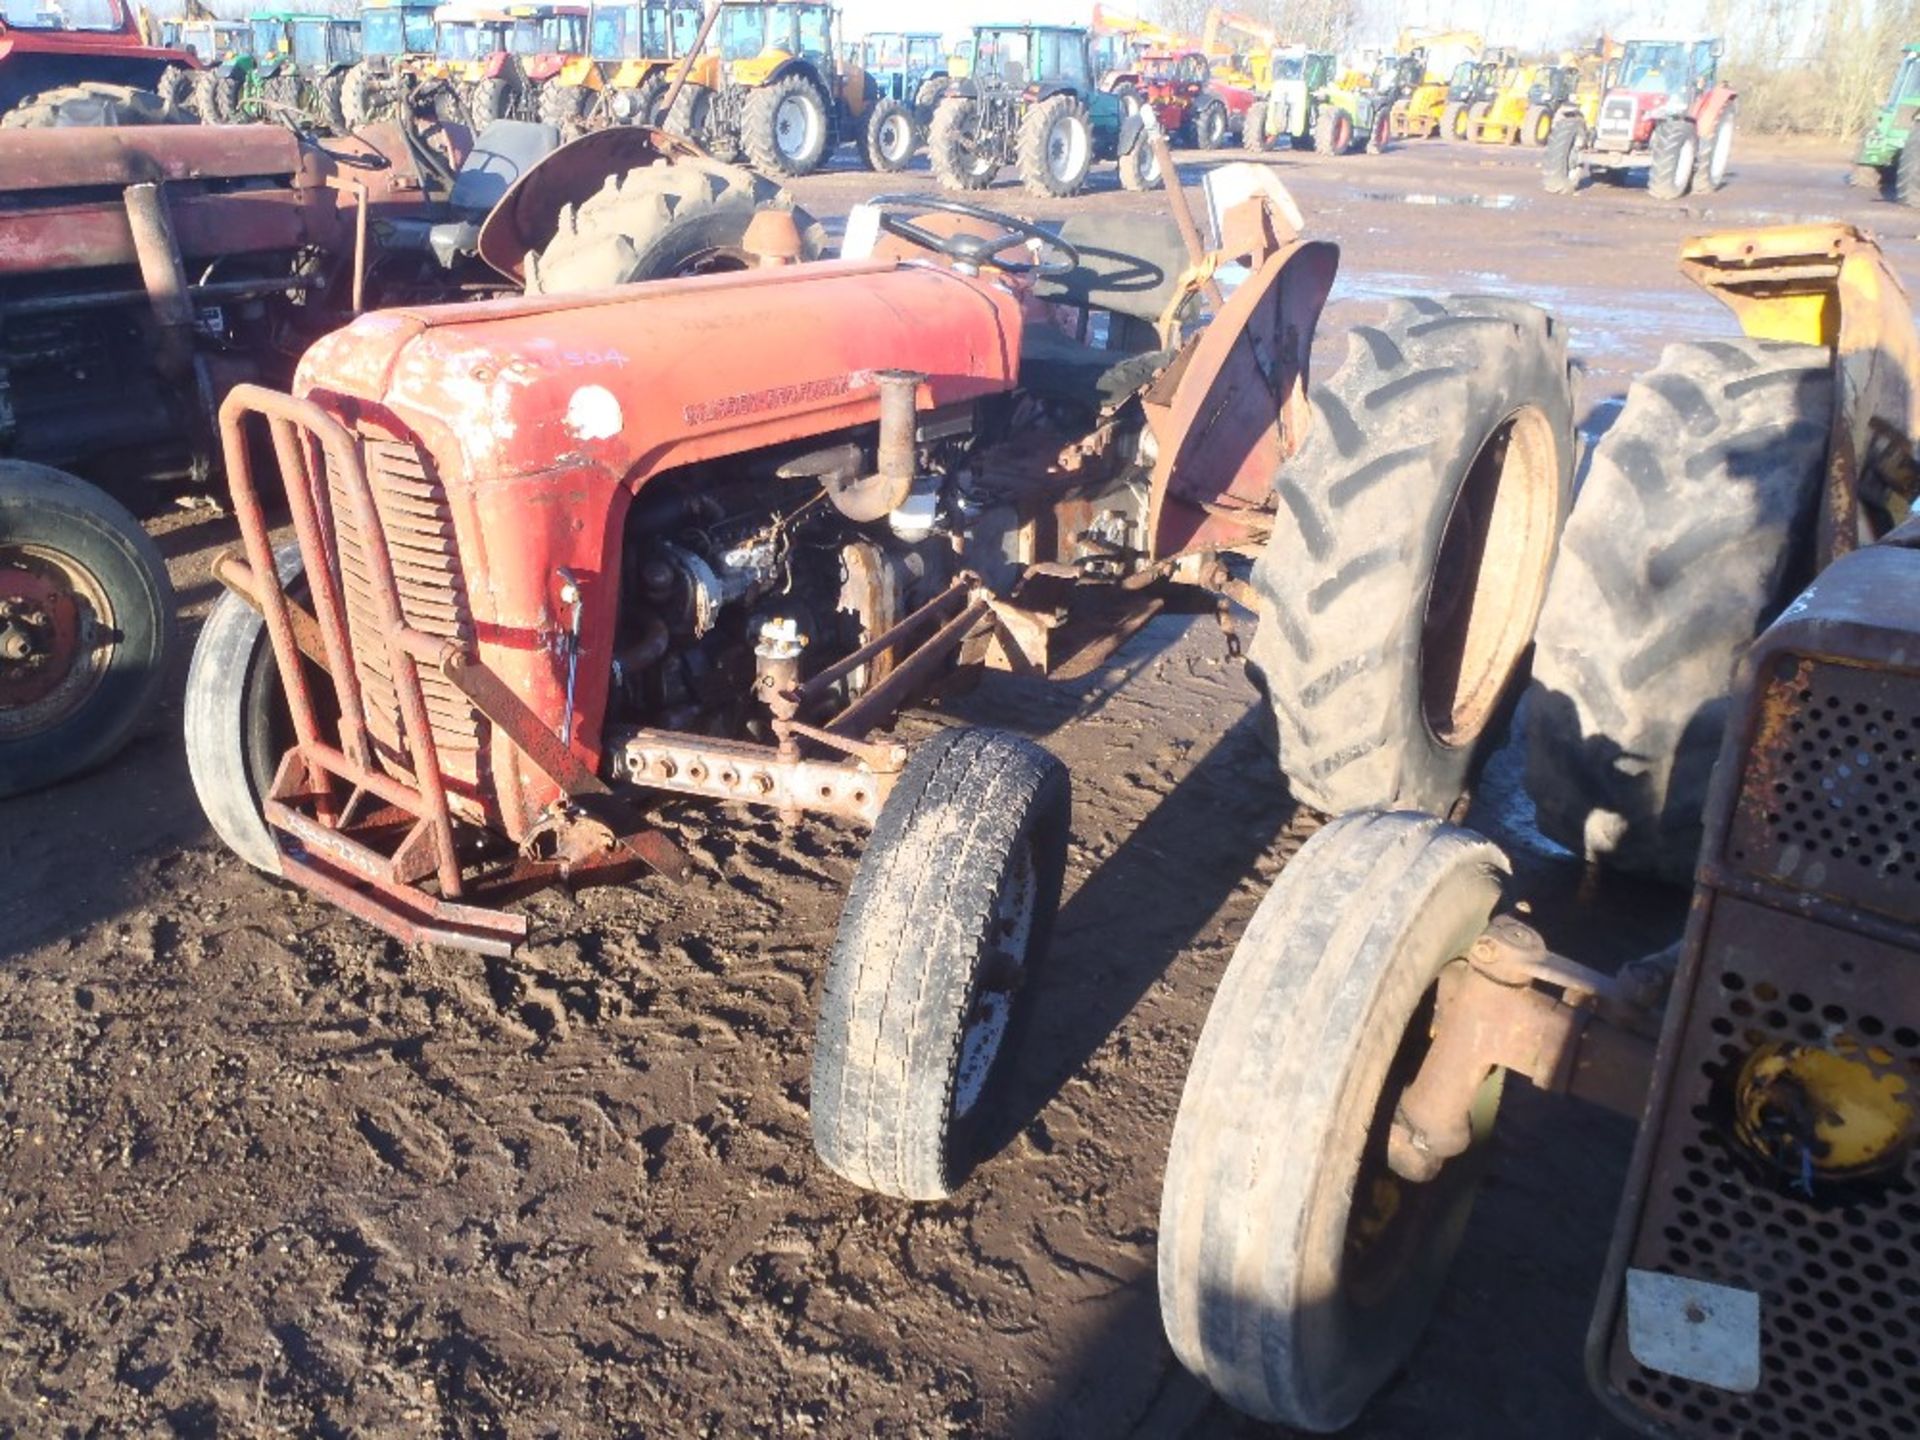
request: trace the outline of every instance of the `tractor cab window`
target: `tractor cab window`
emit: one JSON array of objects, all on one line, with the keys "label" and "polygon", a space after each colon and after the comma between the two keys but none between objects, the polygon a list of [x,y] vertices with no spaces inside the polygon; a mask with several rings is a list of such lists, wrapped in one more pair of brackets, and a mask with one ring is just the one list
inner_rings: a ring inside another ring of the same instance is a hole
[{"label": "tractor cab window", "polygon": [[1399,82],[1401,63],[1400,58],[1395,56],[1386,56],[1379,61],[1373,76],[1372,87],[1376,92],[1385,92],[1397,89]]},{"label": "tractor cab window", "polygon": [[1896,76],[1887,104],[1892,108],[1920,104],[1920,55],[1909,55],[1904,58]]},{"label": "tractor cab window", "polygon": [[506,51],[518,55],[537,55],[549,48],[546,43],[546,26],[540,19],[528,17],[516,20],[500,30]]},{"label": "tractor cab window", "polygon": [[767,9],[749,5],[725,5],[719,24],[719,47],[722,58],[728,62],[750,59],[760,54],[765,47],[770,17]]},{"label": "tractor cab window", "polygon": [[826,6],[806,5],[798,8],[798,53],[818,62],[824,61],[831,51],[831,10]]},{"label": "tractor cab window", "polygon": [[1181,58],[1177,70],[1177,77],[1182,83],[1204,85],[1209,78],[1209,68],[1205,57],[1194,53]]},{"label": "tractor cab window", "polygon": [[658,53],[637,44],[643,22],[642,7],[636,5],[594,6],[590,24],[589,53],[592,58],[609,60],[625,58],[632,54]]},{"label": "tractor cab window", "polygon": [[910,73],[922,74],[944,68],[939,37],[927,35],[914,37],[908,42],[907,67]]},{"label": "tractor cab window", "polygon": [[1022,88],[1032,77],[1032,59],[1029,33],[1023,30],[990,30],[977,33],[973,67],[974,72],[982,76],[996,76],[1013,88]]},{"label": "tractor cab window", "polygon": [[697,6],[676,5],[669,8],[667,15],[667,31],[666,38],[669,48],[661,53],[677,58],[685,55],[693,49],[698,38],[703,16],[701,9]]},{"label": "tractor cab window", "polygon": [[575,13],[557,13],[544,16],[539,23],[539,52],[576,55],[584,53],[586,16]]},{"label": "tractor cab window", "polygon": [[1171,82],[1175,77],[1176,63],[1172,56],[1145,56],[1139,63],[1139,72],[1144,80],[1156,82]]},{"label": "tractor cab window", "polygon": [[122,27],[123,13],[117,0],[0,0],[0,13],[8,27],[24,30],[74,30],[113,31]]},{"label": "tractor cab window", "polygon": [[1708,40],[1697,42],[1693,48],[1691,78],[1694,94],[1701,94],[1712,88],[1717,72],[1717,41]]},{"label": "tractor cab window", "polygon": [[1092,88],[1091,78],[1088,73],[1085,47],[1079,34],[1058,32],[1041,32],[1035,36],[1035,68],[1032,78],[1065,85],[1084,91]]},{"label": "tractor cab window", "polygon": [[182,41],[182,29],[180,21],[168,19],[160,21],[158,43],[164,48],[180,48]]},{"label": "tractor cab window", "polygon": [[868,42],[867,68],[891,72],[905,70],[907,61],[907,48],[905,35],[892,33],[872,36]]},{"label": "tractor cab window", "polygon": [[364,10],[361,17],[361,42],[364,53],[376,56],[390,56],[404,53],[405,39],[402,12],[395,7]]},{"label": "tractor cab window", "polygon": [[1304,77],[1306,62],[1306,57],[1298,55],[1285,55],[1277,54],[1272,58],[1270,73],[1272,80],[1277,82],[1297,80]]},{"label": "tractor cab window", "polygon": [[1620,61],[1621,86],[1631,91],[1654,94],[1671,94],[1686,91],[1690,80],[1687,47],[1680,43],[1656,42],[1628,42]]},{"label": "tractor cab window", "polygon": [[284,49],[285,30],[281,21],[269,18],[256,18],[251,22],[252,50],[254,55],[264,59]]},{"label": "tractor cab window", "polygon": [[328,22],[327,35],[328,60],[332,63],[351,63],[358,60],[362,53],[360,29],[357,21],[337,19]]},{"label": "tractor cab window", "polygon": [[327,22],[319,19],[294,20],[291,27],[291,53],[296,63],[304,67],[323,67],[328,61]]},{"label": "tractor cab window", "polygon": [[1461,61],[1455,67],[1449,81],[1450,92],[1463,96],[1471,90],[1475,82],[1476,64],[1471,61]]}]

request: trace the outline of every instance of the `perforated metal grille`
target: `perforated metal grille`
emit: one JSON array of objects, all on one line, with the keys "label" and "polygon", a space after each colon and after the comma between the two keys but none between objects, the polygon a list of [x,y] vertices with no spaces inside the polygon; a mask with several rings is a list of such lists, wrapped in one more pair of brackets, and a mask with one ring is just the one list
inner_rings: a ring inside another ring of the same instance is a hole
[{"label": "perforated metal grille", "polygon": [[1759,713],[1762,727],[1748,763],[1727,844],[1727,860],[1778,884],[1816,893],[1902,919],[1920,919],[1920,708],[1915,706],[1916,683],[1911,675],[1788,657],[1778,664],[1766,685]]},{"label": "perforated metal grille", "polygon": [[[362,442],[363,461],[391,558],[402,612],[410,628],[471,647],[473,627],[445,488],[412,444],[366,437]],[[343,481],[329,461],[328,480],[341,584],[356,672],[361,685],[369,733],[395,768],[410,770],[412,761],[401,745],[400,710],[386,638],[377,618],[372,564]],[[468,789],[477,786],[483,721],[466,697],[436,672],[422,671],[422,687],[443,775],[453,784]]]},{"label": "perforated metal grille", "polygon": [[1835,1046],[1868,1052],[1883,1069],[1906,1076],[1911,1095],[1920,1084],[1920,1034],[1911,1023],[1919,960],[1905,951],[1837,933],[1812,921],[1724,897],[1716,900],[1694,1009],[1665,1104],[1648,1197],[1629,1262],[1634,1267],[1758,1291],[1762,1300],[1762,1385],[1751,1395],[1735,1394],[1649,1370],[1631,1357],[1621,1328],[1612,1339],[1610,1372],[1617,1390],[1680,1434],[1760,1440],[1905,1440],[1920,1428],[1920,1163],[1911,1152],[1892,1176],[1850,1186],[1814,1180],[1811,1197],[1731,1141],[1727,1089],[1746,1057],[1769,1042]]}]

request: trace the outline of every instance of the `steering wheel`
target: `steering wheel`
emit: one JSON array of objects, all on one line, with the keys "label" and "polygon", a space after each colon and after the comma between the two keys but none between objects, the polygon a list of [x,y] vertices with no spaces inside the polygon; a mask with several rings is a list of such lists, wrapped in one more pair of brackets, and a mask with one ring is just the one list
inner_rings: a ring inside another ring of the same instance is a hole
[{"label": "steering wheel", "polygon": [[[878,224],[880,228],[914,245],[942,255],[965,267],[989,265],[1011,274],[1055,277],[1069,273],[1081,265],[1080,253],[1072,244],[1035,223],[963,201],[939,196],[898,194],[875,197],[867,203],[879,210]],[[971,234],[939,235],[890,211],[890,207],[910,207],[917,211],[950,213],[999,227],[999,234],[985,237]],[[1028,261],[998,259],[999,252],[1027,241],[1039,243],[1053,258]]]}]

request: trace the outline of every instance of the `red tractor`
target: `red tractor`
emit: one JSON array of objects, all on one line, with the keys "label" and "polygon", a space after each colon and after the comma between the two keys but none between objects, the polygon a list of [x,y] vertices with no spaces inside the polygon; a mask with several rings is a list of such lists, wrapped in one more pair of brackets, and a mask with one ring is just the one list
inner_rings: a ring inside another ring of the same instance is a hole
[{"label": "red tractor", "polygon": [[134,11],[125,0],[23,0],[0,9],[0,115],[41,94],[90,84],[155,91],[169,66],[198,71],[202,64],[191,51],[151,46],[141,31]]},{"label": "red tractor", "polygon": [[1543,160],[1543,185],[1549,193],[1571,193],[1581,188],[1594,170],[1617,176],[1644,169],[1649,193],[1659,199],[1677,199],[1691,192],[1718,190],[1726,182],[1734,136],[1737,94],[1716,77],[1723,44],[1718,38],[1691,38],[1626,42],[1592,128],[1574,103],[1564,104],[1552,123]]},{"label": "red tractor", "polygon": [[1213,79],[1207,57],[1197,51],[1178,54],[1161,52],[1141,55],[1137,71],[1114,79],[1110,88],[1126,102],[1131,96],[1153,109],[1160,127],[1170,138],[1198,149],[1214,149],[1242,125],[1252,101],[1252,92],[1221,85]]},{"label": "red tractor", "polygon": [[[1068,856],[1068,778],[1060,762],[1023,737],[951,723],[926,739],[890,733],[901,711],[988,668],[1037,677],[1087,675],[1154,614],[1173,604],[1224,615],[1229,592],[1260,609],[1289,650],[1267,666],[1284,763],[1304,794],[1449,805],[1488,738],[1531,631],[1572,480],[1573,430],[1564,335],[1538,309],[1487,296],[1406,302],[1351,347],[1355,401],[1310,449],[1314,471],[1281,472],[1313,422],[1304,379],[1315,322],[1335,277],[1335,248],[1297,235],[1297,211],[1267,166],[1236,165],[1211,176],[1212,247],[1191,217],[1076,213],[1054,231],[950,197],[882,196],[849,216],[841,259],[799,264],[793,224],[764,212],[746,237],[755,267],[591,294],[389,312],[360,319],[309,349],[289,394],[247,386],[223,407],[227,467],[246,548],[215,565],[230,590],[204,627],[187,685],[187,753],[210,824],[240,856],[398,938],[505,955],[528,933],[527,915],[501,906],[544,877],[684,876],[692,862],[654,817],[664,804],[719,829],[730,806],[872,826],[826,966],[810,1084],[815,1148],[855,1184],[903,1197],[945,1196],[1001,1132],[1000,1090],[1034,1000]],[[617,268],[634,245],[597,200],[638,188],[627,176],[530,249],[537,275]],[[275,549],[257,490],[272,455],[284,480],[297,541]],[[1205,277],[1237,261],[1248,277],[1223,297]],[[1411,388],[1418,406],[1371,414]]]}]

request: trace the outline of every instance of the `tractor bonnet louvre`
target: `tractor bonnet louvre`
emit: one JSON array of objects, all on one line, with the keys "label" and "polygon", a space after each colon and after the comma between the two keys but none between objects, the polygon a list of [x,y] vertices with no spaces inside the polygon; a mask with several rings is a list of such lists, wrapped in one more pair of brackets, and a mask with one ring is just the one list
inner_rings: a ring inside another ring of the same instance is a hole
[{"label": "tractor bonnet louvre", "polygon": [[[408,442],[360,437],[362,458],[392,561],[395,587],[406,623],[418,632],[473,647],[473,624],[445,490],[416,447]],[[344,487],[329,458],[327,477],[337,565],[356,674],[362,687],[368,731],[386,765],[399,775],[411,775],[411,761],[401,743],[400,706],[385,635],[377,620],[373,567]],[[443,773],[452,787],[471,791],[479,786],[483,722],[466,697],[438,673],[423,667],[419,676]]]}]

